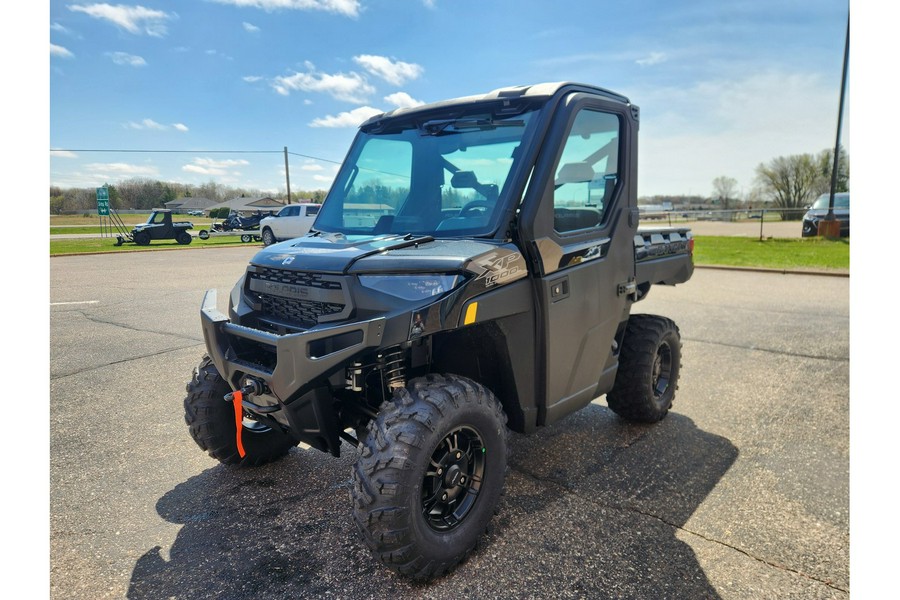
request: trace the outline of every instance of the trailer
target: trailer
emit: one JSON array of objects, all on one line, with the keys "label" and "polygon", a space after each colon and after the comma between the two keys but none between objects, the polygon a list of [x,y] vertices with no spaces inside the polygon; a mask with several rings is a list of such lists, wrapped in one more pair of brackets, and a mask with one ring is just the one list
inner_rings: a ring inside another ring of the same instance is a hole
[{"label": "trailer", "polygon": [[198,233],[198,237],[203,240],[217,237],[240,236],[241,242],[248,243],[252,241],[261,242],[262,238],[258,233],[258,231],[234,230],[225,231],[201,229]]}]

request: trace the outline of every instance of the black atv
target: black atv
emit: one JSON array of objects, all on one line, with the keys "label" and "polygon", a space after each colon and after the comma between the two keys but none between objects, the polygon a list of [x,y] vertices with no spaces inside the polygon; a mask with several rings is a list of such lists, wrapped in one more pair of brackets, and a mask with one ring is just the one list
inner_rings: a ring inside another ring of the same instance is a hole
[{"label": "black atv", "polygon": [[141,246],[149,245],[151,241],[174,239],[180,244],[187,245],[191,243],[192,237],[188,230],[193,228],[193,224],[189,222],[172,222],[172,211],[168,209],[154,209],[146,223],[135,226],[129,234],[118,235],[116,246],[121,246],[124,242],[129,241]]}]

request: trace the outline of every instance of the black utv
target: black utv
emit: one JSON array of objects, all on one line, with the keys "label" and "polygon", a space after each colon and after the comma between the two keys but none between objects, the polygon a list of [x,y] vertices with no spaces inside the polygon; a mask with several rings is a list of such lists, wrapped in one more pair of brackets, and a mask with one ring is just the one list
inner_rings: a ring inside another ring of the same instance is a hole
[{"label": "black utv", "polygon": [[172,211],[168,209],[154,209],[145,223],[136,225],[127,236],[117,235],[117,246],[121,246],[124,241],[132,241],[138,245],[148,245],[154,240],[162,240],[175,239],[179,244],[186,245],[191,243],[192,237],[188,230],[193,228],[193,224],[189,222],[173,222]]},{"label": "black utv", "polygon": [[527,433],[557,421],[605,394],[609,407],[623,418],[646,422],[661,420],[671,407],[678,381],[682,345],[678,328],[666,317],[630,314],[631,305],[645,297],[653,284],[682,284],[692,276],[693,237],[687,228],[638,229],[637,164],[638,107],[619,94],[585,84],[545,84],[496,90],[491,93],[381,114],[363,123],[309,235],[263,248],[230,293],[227,314],[219,311],[215,289],[202,300],[201,321],[207,352],[187,386],[186,421],[197,444],[222,463],[253,466],[279,459],[300,442],[338,457],[342,450],[357,453],[350,492],[354,520],[373,555],[390,568],[416,579],[430,579],[452,568],[471,551],[493,516],[505,481],[508,430]]}]

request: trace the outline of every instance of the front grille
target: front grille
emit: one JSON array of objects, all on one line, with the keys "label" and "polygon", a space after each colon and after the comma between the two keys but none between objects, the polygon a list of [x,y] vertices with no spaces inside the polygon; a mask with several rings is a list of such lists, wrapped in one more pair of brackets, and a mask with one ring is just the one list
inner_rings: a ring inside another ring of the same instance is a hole
[{"label": "front grille", "polygon": [[260,295],[262,306],[262,311],[265,316],[273,317],[280,320],[311,326],[318,322],[319,317],[340,313],[344,308],[344,304],[327,303],[315,301],[298,300],[270,295]]},{"label": "front grille", "polygon": [[252,267],[248,272],[248,292],[258,300],[261,319],[270,319],[310,327],[322,320],[337,320],[344,311],[349,313],[349,309],[341,281],[337,278],[321,274],[264,267]]},{"label": "front grille", "polygon": [[312,273],[262,267],[257,267],[255,272],[251,273],[251,278],[300,286],[337,290],[342,289],[341,282],[316,273]]}]

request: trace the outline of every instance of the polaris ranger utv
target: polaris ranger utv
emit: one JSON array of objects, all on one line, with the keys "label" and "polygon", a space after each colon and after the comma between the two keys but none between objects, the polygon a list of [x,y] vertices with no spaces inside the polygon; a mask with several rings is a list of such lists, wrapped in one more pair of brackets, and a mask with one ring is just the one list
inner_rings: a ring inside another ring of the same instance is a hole
[{"label": "polaris ranger utv", "polygon": [[350,491],[354,519],[371,552],[389,568],[416,579],[431,579],[454,567],[473,549],[494,513],[505,480],[508,428],[524,434],[559,420],[605,394],[609,407],[624,419],[652,422],[663,419],[672,404],[679,375],[681,344],[678,328],[666,317],[629,314],[654,284],[675,285],[693,275],[693,238],[686,227],[639,230],[636,196],[639,111],[626,97],[594,86],[565,83],[500,89],[490,93],[377,115],[362,124],[309,235],[261,249],[231,292],[227,315],[218,310],[215,290],[207,291],[200,312],[207,353],[187,386],[186,421],[197,445],[224,464],[257,465],[278,459],[300,442],[336,456],[351,447],[358,452]]}]

